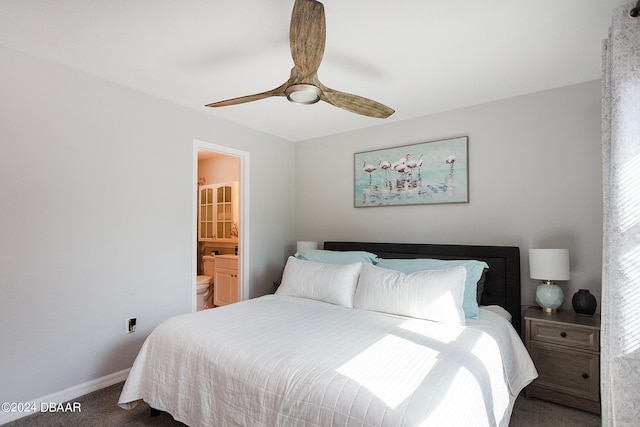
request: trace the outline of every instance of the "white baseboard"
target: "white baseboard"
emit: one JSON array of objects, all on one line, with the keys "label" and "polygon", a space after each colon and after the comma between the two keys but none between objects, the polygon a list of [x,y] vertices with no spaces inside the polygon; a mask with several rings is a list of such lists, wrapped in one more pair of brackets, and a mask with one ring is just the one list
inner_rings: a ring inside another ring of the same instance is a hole
[{"label": "white baseboard", "polygon": [[41,403],[62,403],[67,402],[84,395],[110,386],[126,380],[131,368],[128,368],[75,386],[29,401],[29,402],[21,402],[33,410],[29,412],[6,412],[0,409],[0,425],[10,422],[23,417],[31,415],[35,412],[40,412]]}]

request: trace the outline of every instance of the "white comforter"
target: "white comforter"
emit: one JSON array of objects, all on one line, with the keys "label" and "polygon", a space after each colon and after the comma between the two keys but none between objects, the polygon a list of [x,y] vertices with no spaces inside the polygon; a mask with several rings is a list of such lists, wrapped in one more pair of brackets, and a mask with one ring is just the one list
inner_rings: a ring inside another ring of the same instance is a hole
[{"label": "white comforter", "polygon": [[132,368],[119,400],[120,406],[131,409],[141,398],[152,407],[169,412],[177,420],[192,426],[455,426],[508,425],[514,401],[521,389],[538,375],[519,337],[504,318],[488,310],[481,310],[481,320],[467,320],[467,326],[452,326],[426,321],[346,308],[308,299],[271,295],[227,306],[171,318],[159,325],[146,340]]}]

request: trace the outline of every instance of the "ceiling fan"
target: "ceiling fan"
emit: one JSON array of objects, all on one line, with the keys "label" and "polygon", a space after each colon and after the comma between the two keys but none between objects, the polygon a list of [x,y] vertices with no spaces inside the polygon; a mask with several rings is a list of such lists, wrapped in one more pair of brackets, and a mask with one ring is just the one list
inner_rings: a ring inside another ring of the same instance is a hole
[{"label": "ceiling fan", "polygon": [[393,114],[394,110],[378,102],[359,96],[331,89],[321,83],[317,76],[317,71],[320,65],[324,52],[326,36],[326,24],[323,4],[313,0],[296,0],[293,9],[290,28],[290,47],[294,65],[289,79],[279,87],[268,91],[255,94],[207,104],[206,107],[219,107],[239,104],[258,100],[274,96],[286,96],[289,101],[302,104],[312,104],[321,100],[335,106],[357,114],[378,118],[386,118]]}]

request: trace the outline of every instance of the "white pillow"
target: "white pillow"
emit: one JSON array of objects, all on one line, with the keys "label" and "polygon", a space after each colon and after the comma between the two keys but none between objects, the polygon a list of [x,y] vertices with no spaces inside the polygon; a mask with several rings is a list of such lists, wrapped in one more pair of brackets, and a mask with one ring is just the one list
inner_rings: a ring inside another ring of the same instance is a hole
[{"label": "white pillow", "polygon": [[295,257],[289,257],[283,273],[282,281],[276,292],[277,295],[296,296],[318,300],[346,307],[353,308],[353,299],[362,263],[342,264],[326,264],[296,259]]},{"label": "white pillow", "polygon": [[365,310],[376,311],[435,321],[443,323],[465,324],[465,315],[462,307],[467,270],[461,266],[440,270],[419,271],[408,275],[401,272],[364,264],[363,263],[354,300],[354,307]]}]

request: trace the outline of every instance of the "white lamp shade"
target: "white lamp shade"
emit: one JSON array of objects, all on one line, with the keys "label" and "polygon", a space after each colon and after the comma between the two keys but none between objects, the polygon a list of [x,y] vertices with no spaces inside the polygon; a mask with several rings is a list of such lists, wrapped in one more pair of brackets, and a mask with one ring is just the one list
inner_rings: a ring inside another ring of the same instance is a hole
[{"label": "white lamp shade", "polygon": [[298,240],[296,249],[298,253],[299,252],[303,250],[313,250],[318,249],[319,244],[317,243],[319,242],[311,241],[299,241]]},{"label": "white lamp shade", "polygon": [[570,280],[570,272],[569,253],[568,249],[529,249],[529,255],[530,277],[533,279],[548,280]]}]

